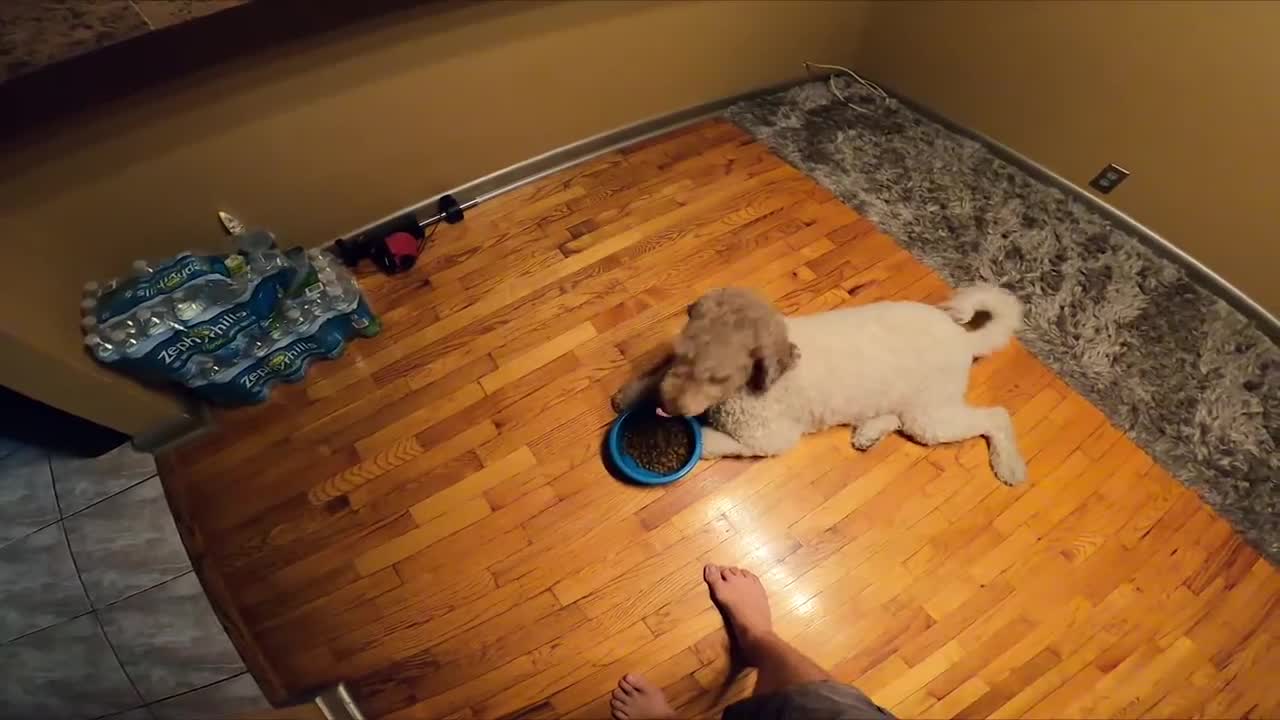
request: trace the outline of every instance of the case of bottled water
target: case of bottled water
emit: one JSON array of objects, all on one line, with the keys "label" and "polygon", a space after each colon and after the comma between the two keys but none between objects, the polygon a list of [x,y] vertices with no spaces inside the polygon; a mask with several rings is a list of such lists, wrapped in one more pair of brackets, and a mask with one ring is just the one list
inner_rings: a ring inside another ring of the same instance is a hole
[{"label": "case of bottled water", "polygon": [[198,255],[187,251],[163,263],[135,262],[133,277],[86,284],[81,306],[85,345],[100,362],[152,382],[173,382],[188,387],[210,402],[226,405],[242,405],[264,401],[275,381],[296,382],[303,378],[310,361],[340,356],[347,342],[357,336],[371,337],[380,331],[380,324],[363,297],[354,277],[336,260],[321,250],[278,250],[270,233],[254,230],[237,236],[240,252],[227,255]]}]

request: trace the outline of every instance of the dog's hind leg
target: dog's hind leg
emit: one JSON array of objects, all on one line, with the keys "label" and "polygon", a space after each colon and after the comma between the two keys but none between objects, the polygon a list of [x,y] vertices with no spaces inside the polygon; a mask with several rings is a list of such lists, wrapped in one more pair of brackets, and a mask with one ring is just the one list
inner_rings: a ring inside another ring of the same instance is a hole
[{"label": "dog's hind leg", "polygon": [[896,431],[901,427],[901,420],[895,415],[881,415],[859,423],[852,431],[851,435],[853,447],[859,450],[868,450],[887,435]]},{"label": "dog's hind leg", "polygon": [[980,435],[985,436],[988,441],[993,471],[1000,481],[1011,486],[1020,484],[1026,477],[1026,466],[1018,448],[1012,423],[1007,410],[999,407],[975,407],[963,405],[930,408],[903,415],[903,429],[911,437],[927,445],[960,441]]}]

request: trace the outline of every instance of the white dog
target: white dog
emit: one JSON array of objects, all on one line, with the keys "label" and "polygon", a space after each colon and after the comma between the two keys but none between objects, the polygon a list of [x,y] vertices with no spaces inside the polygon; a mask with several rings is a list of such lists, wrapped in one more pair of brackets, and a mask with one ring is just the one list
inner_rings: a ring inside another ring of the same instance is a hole
[{"label": "white dog", "polygon": [[657,370],[626,385],[614,398],[614,407],[623,408],[656,389],[662,414],[704,415],[709,425],[703,432],[704,457],[777,455],[794,446],[802,435],[837,425],[853,425],[852,445],[864,450],[898,429],[925,445],[954,442],[981,435],[988,439],[994,475],[1008,486],[1023,482],[1026,472],[1007,410],[999,407],[972,407],[965,400],[971,362],[1006,345],[1022,321],[1022,304],[1011,294],[993,286],[964,287],[942,306],[890,301],[787,319],[754,292],[734,288],[711,291],[689,307],[689,323],[674,343],[673,356]]}]

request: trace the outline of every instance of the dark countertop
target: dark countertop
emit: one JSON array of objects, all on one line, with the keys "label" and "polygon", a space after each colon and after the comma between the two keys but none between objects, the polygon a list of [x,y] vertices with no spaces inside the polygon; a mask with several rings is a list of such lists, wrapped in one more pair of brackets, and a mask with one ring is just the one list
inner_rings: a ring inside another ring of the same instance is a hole
[{"label": "dark countertop", "polygon": [[39,68],[134,37],[243,4],[246,0],[7,0],[0,4],[0,83]]}]

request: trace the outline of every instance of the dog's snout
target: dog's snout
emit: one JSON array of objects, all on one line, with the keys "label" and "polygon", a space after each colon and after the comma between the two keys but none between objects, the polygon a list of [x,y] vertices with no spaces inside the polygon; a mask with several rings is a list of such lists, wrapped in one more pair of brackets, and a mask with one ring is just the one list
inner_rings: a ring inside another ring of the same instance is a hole
[{"label": "dog's snout", "polygon": [[664,387],[659,394],[657,409],[659,415],[667,417],[673,417],[683,415],[682,409],[678,394],[670,391],[669,388]]},{"label": "dog's snout", "polygon": [[660,404],[661,409],[670,416],[686,416],[691,417],[699,415],[706,410],[706,405],[694,398],[684,397],[680,397],[671,402],[664,402]]},{"label": "dog's snout", "polygon": [[681,415],[680,403],[674,401],[673,397],[663,392],[659,398],[657,408],[658,414],[667,417],[673,417]]}]

